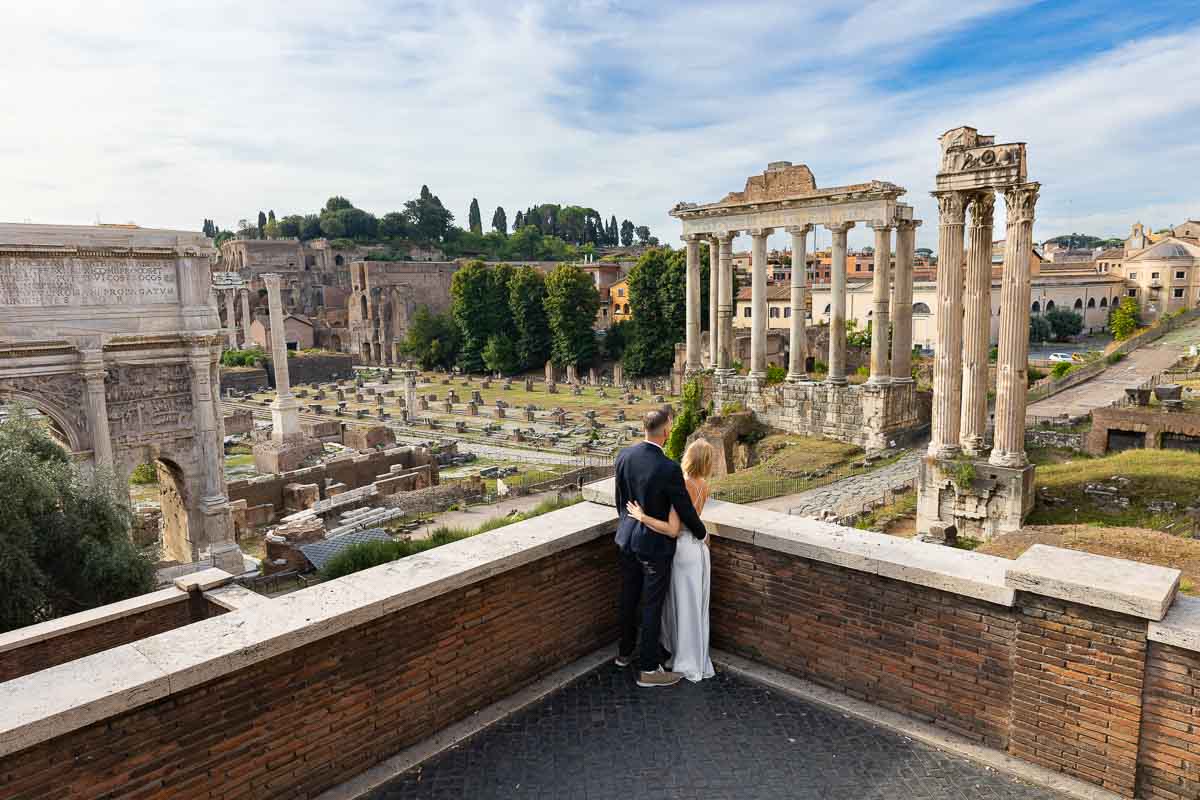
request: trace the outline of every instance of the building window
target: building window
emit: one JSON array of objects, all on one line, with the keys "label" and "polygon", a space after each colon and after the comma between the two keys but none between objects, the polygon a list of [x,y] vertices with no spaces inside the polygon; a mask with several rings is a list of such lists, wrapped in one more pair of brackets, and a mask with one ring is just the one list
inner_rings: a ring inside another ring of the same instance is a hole
[{"label": "building window", "polygon": [[1044,309],[1048,312],[1052,310],[1056,307],[1053,300],[1048,300]]},{"label": "building window", "polygon": [[1136,298],[1137,296],[1137,290],[1135,289],[1129,289],[1127,293],[1127,296],[1132,298]]},{"label": "building window", "polygon": [[1181,280],[1186,278],[1186,272],[1181,270],[1180,271],[1176,271],[1175,276],[1176,279]]},{"label": "building window", "polygon": [[1157,279],[1159,279],[1161,273],[1157,272],[1152,272],[1151,277],[1152,280]]},{"label": "building window", "polygon": [[1101,298],[1100,305],[1101,308],[1104,308],[1108,306],[1108,297],[1103,297],[1105,298]]},{"label": "building window", "polygon": [[1091,309],[1096,307],[1096,301],[1094,297],[1088,299],[1087,308]]},{"label": "building window", "polygon": [[618,297],[624,297],[624,288],[618,288]]},{"label": "building window", "polygon": [[930,307],[926,304],[922,302],[917,302],[913,304],[913,314],[923,314],[928,315],[930,312]]},{"label": "building window", "polygon": [[1031,312],[1035,314],[1040,313],[1041,309],[1039,301],[1034,301],[1031,307]]},{"label": "building window", "polygon": [[769,309],[769,317],[773,319],[779,318],[780,314],[780,309],[777,307],[773,307]]},{"label": "building window", "polygon": [[1078,310],[1083,308],[1083,300],[1078,297],[1074,304],[1074,310]]},{"label": "building window", "polygon": [[825,307],[824,311],[824,315],[829,315],[831,312],[831,307],[828,303]]},{"label": "building window", "polygon": [[1131,272],[1129,275],[1129,279],[1134,280],[1136,280],[1138,276],[1138,272]]},{"label": "building window", "polygon": [[751,318],[752,314],[752,309],[749,305],[744,308],[743,317],[746,318]]},{"label": "building window", "polygon": [[630,306],[628,303],[624,305],[624,313],[628,315],[630,312]]},{"label": "building window", "polygon": [[789,306],[784,308],[784,318],[790,318],[791,316],[791,307]]},{"label": "building window", "polygon": [[1175,288],[1173,294],[1174,298],[1183,299],[1185,290],[1182,288]]}]

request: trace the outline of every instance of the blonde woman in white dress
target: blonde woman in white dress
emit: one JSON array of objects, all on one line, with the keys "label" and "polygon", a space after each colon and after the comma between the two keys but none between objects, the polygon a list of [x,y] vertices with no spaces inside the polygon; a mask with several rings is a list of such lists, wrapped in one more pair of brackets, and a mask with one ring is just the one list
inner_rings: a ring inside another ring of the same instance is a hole
[{"label": "blonde woman in white dress", "polygon": [[[673,656],[669,669],[696,683],[715,674],[709,654],[710,557],[708,539],[698,539],[683,525],[673,507],[666,521],[647,516],[635,501],[627,503],[627,512],[649,528],[678,540],[671,570],[670,587],[663,609],[661,643]],[[684,455],[681,464],[687,490],[698,514],[702,512],[709,495],[708,478],[711,472],[713,456],[712,446],[706,441],[699,438],[689,446]]]}]

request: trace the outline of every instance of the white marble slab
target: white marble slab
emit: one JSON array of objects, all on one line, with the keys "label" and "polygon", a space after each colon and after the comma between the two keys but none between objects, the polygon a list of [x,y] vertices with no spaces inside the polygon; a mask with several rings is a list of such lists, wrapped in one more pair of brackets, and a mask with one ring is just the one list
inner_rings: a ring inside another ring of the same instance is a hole
[{"label": "white marble slab", "polygon": [[41,641],[147,611],[171,603],[186,601],[186,592],[171,587],[96,608],[0,634],[0,653],[32,644]]},{"label": "white marble slab", "polygon": [[1200,598],[1178,595],[1165,616],[1161,621],[1150,621],[1148,628],[1148,639],[1192,651],[1200,652]]},{"label": "white marble slab", "polygon": [[1014,589],[1158,621],[1164,618],[1178,588],[1181,576],[1180,570],[1037,544],[1025,551],[1006,571],[1006,584]]},{"label": "white marble slab", "polygon": [[225,585],[233,580],[234,576],[226,571],[218,568],[209,568],[181,576],[174,580],[175,587],[186,592],[194,586],[204,591]]}]

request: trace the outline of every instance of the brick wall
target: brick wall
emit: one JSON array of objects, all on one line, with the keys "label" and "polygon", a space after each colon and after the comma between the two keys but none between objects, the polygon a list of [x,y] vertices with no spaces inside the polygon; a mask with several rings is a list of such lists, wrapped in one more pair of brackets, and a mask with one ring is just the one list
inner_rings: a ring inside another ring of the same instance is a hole
[{"label": "brick wall", "polygon": [[1147,622],[1120,614],[1024,593],[1018,593],[1019,616],[1015,660],[1011,753],[1023,759],[1094,783],[1125,796],[1133,796],[1138,754],[1138,736],[1146,652]]},{"label": "brick wall", "polygon": [[1145,798],[1162,798],[1166,800],[1192,800],[1200,796],[1200,653],[1168,645],[1150,642],[1144,682],[1137,796]]},{"label": "brick wall", "polygon": [[99,797],[311,798],[573,660],[615,640],[617,633],[615,600],[616,552],[608,535],[291,650],[209,682],[0,759],[0,795],[6,798]]},{"label": "brick wall", "polygon": [[222,367],[220,371],[220,386],[221,396],[225,395],[227,390],[231,388],[246,393],[261,391],[269,387],[266,369],[260,368],[254,368]]},{"label": "brick wall", "polygon": [[177,601],[120,617],[81,629],[70,630],[60,635],[44,639],[0,653],[0,682],[41,670],[189,624],[193,621],[186,594],[181,594]]},{"label": "brick wall", "polygon": [[[339,379],[354,378],[353,357],[348,354],[330,353],[319,354],[300,354],[290,357],[288,361],[289,380],[293,388],[298,387],[302,384],[312,384],[329,383]],[[272,360],[268,358],[263,362],[270,385],[274,387],[274,376]]]},{"label": "brick wall", "polygon": [[1163,433],[1173,433],[1200,438],[1200,412],[1166,412],[1161,407],[1145,408],[1135,407],[1106,407],[1094,409],[1092,413],[1092,426],[1084,442],[1084,449],[1093,456],[1107,453],[1109,429],[1145,432],[1145,447],[1153,449],[1161,448]]},{"label": "brick wall", "polygon": [[1012,651],[1017,626],[1015,613],[1010,609],[919,586],[843,568],[729,540],[720,540],[712,547],[712,645],[854,696],[935,724],[992,747],[1006,747],[1012,688]]}]

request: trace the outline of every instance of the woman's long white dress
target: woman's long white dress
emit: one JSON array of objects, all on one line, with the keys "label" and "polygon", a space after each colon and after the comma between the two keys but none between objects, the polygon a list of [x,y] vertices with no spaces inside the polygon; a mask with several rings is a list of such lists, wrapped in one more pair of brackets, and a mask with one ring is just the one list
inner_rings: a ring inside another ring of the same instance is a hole
[{"label": "woman's long white dress", "polygon": [[715,675],[709,652],[710,555],[708,546],[685,529],[678,536],[671,574],[670,586],[663,608],[661,642],[673,655],[671,670],[682,674],[693,683]]}]

